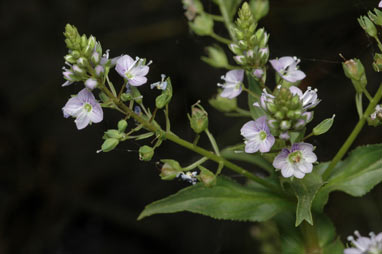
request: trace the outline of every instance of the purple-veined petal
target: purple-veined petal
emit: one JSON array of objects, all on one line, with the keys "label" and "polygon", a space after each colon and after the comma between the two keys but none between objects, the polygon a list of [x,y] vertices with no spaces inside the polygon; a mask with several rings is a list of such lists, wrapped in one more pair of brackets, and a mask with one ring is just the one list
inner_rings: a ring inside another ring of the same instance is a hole
[{"label": "purple-veined petal", "polygon": [[259,132],[256,129],[256,125],[255,121],[252,120],[244,124],[240,131],[241,131],[241,135],[245,137],[250,137],[257,134]]},{"label": "purple-veined petal", "polygon": [[227,82],[238,83],[242,82],[244,77],[244,70],[240,69],[238,70],[232,70],[227,72],[225,78],[225,79]]},{"label": "purple-veined petal", "polygon": [[133,86],[140,86],[146,83],[147,82],[147,78],[145,77],[140,76],[137,76],[133,77],[134,78],[128,80],[128,83]]},{"label": "purple-veined petal", "polygon": [[294,174],[294,170],[292,165],[286,164],[287,165],[282,168],[281,169],[281,173],[283,176],[283,177],[287,178],[292,176]]},{"label": "purple-veined petal", "polygon": [[65,119],[66,118],[70,116],[76,117],[81,111],[83,106],[83,102],[80,100],[79,100],[78,96],[77,96],[70,98],[63,108],[62,108]]},{"label": "purple-veined petal", "polygon": [[89,124],[90,120],[88,114],[84,111],[86,110],[82,110],[78,116],[77,117],[75,121],[77,129],[79,130],[83,129]]},{"label": "purple-veined petal", "polygon": [[94,123],[98,123],[102,121],[103,119],[103,112],[102,107],[98,104],[92,106],[92,111],[88,113],[90,121]]},{"label": "purple-veined petal", "polygon": [[293,83],[303,79],[306,77],[305,73],[299,70],[295,70],[293,71],[289,71],[284,75],[282,75],[283,78],[288,81]]},{"label": "purple-veined petal", "polygon": [[259,149],[259,142],[253,141],[248,141],[245,145],[245,152],[248,153],[254,153],[258,151]]}]

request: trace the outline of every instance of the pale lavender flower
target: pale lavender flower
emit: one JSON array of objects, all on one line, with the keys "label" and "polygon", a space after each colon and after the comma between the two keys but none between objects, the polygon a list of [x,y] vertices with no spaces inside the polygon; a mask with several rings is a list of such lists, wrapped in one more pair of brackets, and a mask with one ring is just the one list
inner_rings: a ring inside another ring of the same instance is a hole
[{"label": "pale lavender flower", "polygon": [[90,78],[85,81],[85,85],[88,89],[93,90],[97,85],[97,80],[93,78]]},{"label": "pale lavender flower", "polygon": [[313,151],[313,145],[306,143],[294,143],[290,149],[284,148],[276,157],[273,162],[273,166],[278,170],[282,170],[281,171],[282,176],[287,178],[293,176],[300,179],[304,177],[306,173],[311,173],[313,168],[312,163],[316,162],[317,158]]},{"label": "pale lavender flower", "polygon": [[69,99],[65,106],[62,108],[65,119],[71,116],[76,118],[75,122],[78,130],[85,128],[88,124],[101,122],[103,119],[103,113],[101,105],[97,102],[94,96],[88,89],[84,88],[75,96]]},{"label": "pale lavender flower", "polygon": [[360,234],[357,230],[353,233],[357,236],[356,240],[353,236],[349,236],[347,239],[352,243],[353,247],[347,248],[344,250],[344,254],[382,254],[382,232],[377,235],[376,235],[372,232],[368,235],[371,237],[365,237],[360,235]]},{"label": "pale lavender flower", "polygon": [[222,87],[224,89],[220,95],[222,97],[224,97],[230,99],[237,97],[241,92],[242,90],[242,84],[244,76],[244,70],[240,69],[238,70],[232,70],[227,72],[225,76],[221,76],[221,78],[226,82],[223,84],[219,84],[218,82],[218,86]]},{"label": "pale lavender flower", "polygon": [[282,78],[289,82],[293,83],[300,80],[304,79],[306,77],[305,73],[298,69],[297,64],[301,61],[297,58],[295,57],[285,56],[287,57],[282,57],[278,59],[276,59],[270,60],[270,62],[273,67],[279,74]]},{"label": "pale lavender flower", "polygon": [[382,8],[382,1],[380,1],[378,5],[379,8]]},{"label": "pale lavender flower", "polygon": [[262,69],[258,68],[256,69],[254,69],[252,73],[253,75],[259,79],[262,78],[263,74],[264,76],[264,71]]},{"label": "pale lavender flower", "polygon": [[241,129],[241,134],[245,139],[245,153],[254,153],[258,151],[262,153],[269,152],[275,141],[275,138],[271,134],[268,126],[266,122],[266,116],[262,116],[254,121],[250,121],[243,125]]},{"label": "pale lavender flower", "polygon": [[315,89],[313,91],[311,87],[308,87],[306,91],[303,94],[302,92],[299,88],[295,86],[291,86],[289,89],[292,94],[295,95],[297,94],[300,98],[304,110],[306,110],[312,108],[319,104],[320,101],[322,101],[318,99],[317,91],[319,90]]},{"label": "pale lavender flower", "polygon": [[148,78],[144,77],[148,74],[149,70],[149,66],[144,64],[145,60],[137,57],[135,61],[128,55],[123,55],[117,60],[115,69],[121,76],[127,80],[129,85],[136,86],[140,86],[146,83]]},{"label": "pale lavender flower", "polygon": [[75,76],[72,70],[68,69],[64,67],[63,68],[63,74],[64,78],[66,81],[63,85],[62,83],[63,88],[65,86],[71,85],[74,82],[76,81]]},{"label": "pale lavender flower", "polygon": [[382,119],[382,107],[381,105],[377,105],[375,108],[375,110],[370,116],[371,119],[374,120],[378,117],[381,117]]},{"label": "pale lavender flower", "polygon": [[165,90],[167,87],[167,81],[165,81],[166,77],[165,74],[161,74],[161,81],[157,82],[154,83],[150,85],[150,87],[151,89],[156,88],[159,90]]}]

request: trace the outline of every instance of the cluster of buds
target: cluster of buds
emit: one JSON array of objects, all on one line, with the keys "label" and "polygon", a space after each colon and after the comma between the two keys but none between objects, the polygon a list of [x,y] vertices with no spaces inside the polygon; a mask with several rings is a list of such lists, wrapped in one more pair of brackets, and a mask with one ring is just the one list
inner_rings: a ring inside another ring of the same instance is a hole
[{"label": "cluster of buds", "polygon": [[368,119],[368,121],[369,125],[376,126],[382,125],[382,105],[376,105],[374,112],[372,113]]},{"label": "cluster of buds", "polygon": [[96,38],[92,35],[88,37],[85,34],[81,36],[80,35],[75,27],[67,23],[64,34],[66,38],[65,42],[69,50],[67,55],[64,57],[67,67],[63,67],[63,76],[66,81],[62,86],[66,86],[79,81],[83,81],[88,89],[92,90],[98,86],[98,79],[102,79],[106,68],[115,65],[117,58],[109,60],[109,55],[108,51],[102,56],[102,48],[100,43],[96,41]]},{"label": "cluster of buds", "polygon": [[261,107],[267,114],[269,126],[272,134],[286,140],[290,140],[290,132],[298,131],[298,132],[304,129],[307,123],[311,121],[313,117],[313,112],[308,111],[317,105],[320,101],[317,96],[317,90],[312,90],[309,86],[305,93],[295,86],[287,87],[278,86],[275,90],[273,94],[268,93],[265,88],[264,90],[259,103],[255,103],[255,106]]},{"label": "cluster of buds", "polygon": [[256,69],[266,64],[268,60],[269,56],[269,50],[268,45],[269,34],[262,28],[256,30],[257,26],[257,23],[247,2],[244,2],[238,13],[238,17],[236,21],[236,25],[233,30],[235,38],[235,42],[229,45],[230,50],[235,54],[234,59],[239,65],[245,66],[249,68]]}]

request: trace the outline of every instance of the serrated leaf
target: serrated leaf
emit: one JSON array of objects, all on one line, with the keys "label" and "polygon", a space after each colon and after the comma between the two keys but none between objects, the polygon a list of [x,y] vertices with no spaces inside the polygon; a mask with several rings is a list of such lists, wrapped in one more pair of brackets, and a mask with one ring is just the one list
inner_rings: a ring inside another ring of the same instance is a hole
[{"label": "serrated leaf", "polygon": [[204,215],[217,219],[221,219],[245,221],[263,221],[271,218],[278,213],[291,207],[291,204],[287,201],[270,193],[257,191],[252,188],[247,188],[227,178],[218,177],[216,185],[212,187],[207,187],[200,183],[193,186],[187,187],[172,195],[147,205],[138,218],[139,220],[151,215],[165,213],[173,213],[187,211]]},{"label": "serrated leaf", "polygon": [[[253,105],[255,102],[259,102],[259,100],[260,99],[256,98],[250,94],[248,94],[248,104],[251,115],[254,120],[264,115],[266,113],[259,107],[257,107]],[[248,72],[245,74],[247,75],[248,85],[248,89],[252,92],[260,97],[262,93],[260,86],[260,85],[256,79]]]},{"label": "serrated leaf", "polygon": [[326,203],[328,199],[330,192],[337,190],[342,191],[352,196],[359,197],[364,195],[368,192],[375,186],[382,181],[382,144],[378,144],[374,145],[371,145],[355,148],[344,161],[337,164],[332,175],[329,179],[326,185],[321,188],[317,194],[316,198],[313,205],[315,209],[321,211]]},{"label": "serrated leaf", "polygon": [[309,224],[313,225],[313,220],[311,210],[312,203],[316,194],[323,183],[321,176],[313,172],[308,174],[302,179],[293,179],[292,187],[298,200],[296,212],[296,218],[295,227],[299,226],[305,219]]}]

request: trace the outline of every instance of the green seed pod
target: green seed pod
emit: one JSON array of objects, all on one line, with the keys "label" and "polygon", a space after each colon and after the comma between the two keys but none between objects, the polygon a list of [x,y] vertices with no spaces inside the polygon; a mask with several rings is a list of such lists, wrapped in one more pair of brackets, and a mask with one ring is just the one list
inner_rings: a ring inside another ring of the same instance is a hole
[{"label": "green seed pod", "polygon": [[194,104],[191,109],[191,117],[189,114],[188,117],[190,121],[190,125],[194,132],[198,134],[204,131],[208,128],[208,115],[207,113],[201,105],[197,103],[198,104]]},{"label": "green seed pod", "polygon": [[119,121],[118,124],[118,131],[122,133],[124,133],[128,125],[127,121],[123,119]]},{"label": "green seed pod", "polygon": [[180,165],[177,161],[168,159],[162,159],[161,162],[165,164],[162,166],[160,176],[162,180],[172,180],[177,177],[177,176],[181,171],[182,173],[182,169]]},{"label": "green seed pod", "polygon": [[119,144],[119,140],[115,138],[109,138],[105,140],[101,147],[101,148],[103,152],[107,152],[111,151]]},{"label": "green seed pod", "polygon": [[360,16],[362,17],[358,18],[358,21],[363,30],[370,36],[372,37],[376,37],[377,35],[377,30],[374,24],[369,18],[365,16]]},{"label": "green seed pod", "polygon": [[355,89],[358,93],[362,93],[363,89],[367,86],[367,81],[364,67],[360,60],[355,58],[344,62],[342,65],[344,70],[345,76],[351,79]]},{"label": "green seed pod", "polygon": [[119,139],[123,137],[123,136],[118,130],[112,129],[107,130],[104,134],[104,138],[106,139],[110,138]]},{"label": "green seed pod", "polygon": [[150,161],[152,158],[154,154],[154,149],[151,147],[146,145],[139,147],[139,159],[142,161]]},{"label": "green seed pod", "polygon": [[198,166],[199,170],[200,168],[200,173],[198,177],[199,181],[201,181],[204,185],[208,187],[212,187],[212,186],[216,185],[216,181],[217,181],[216,175],[206,168],[202,166]]},{"label": "green seed pod", "polygon": [[192,30],[198,35],[203,36],[205,36],[213,34],[213,27],[214,23],[212,18],[210,16],[203,14],[201,14],[195,18],[193,22],[189,22],[189,25]]}]

